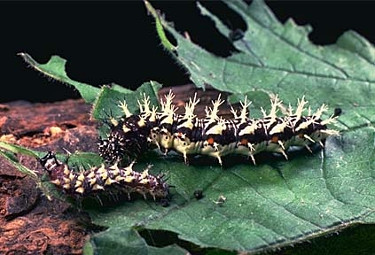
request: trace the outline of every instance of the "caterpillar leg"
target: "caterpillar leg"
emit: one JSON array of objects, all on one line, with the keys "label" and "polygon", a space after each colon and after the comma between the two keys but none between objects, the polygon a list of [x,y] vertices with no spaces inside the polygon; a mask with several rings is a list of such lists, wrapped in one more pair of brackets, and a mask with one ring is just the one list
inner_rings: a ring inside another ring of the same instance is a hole
[{"label": "caterpillar leg", "polygon": [[250,157],[254,165],[256,165],[256,162],[253,154],[251,153],[249,153],[249,157]]},{"label": "caterpillar leg", "polygon": [[288,160],[288,157],[284,149],[280,147],[274,150],[273,151],[273,152],[283,155],[286,160]]},{"label": "caterpillar leg", "polygon": [[324,145],[322,141],[320,141],[318,142],[322,149],[323,147],[324,149]]},{"label": "caterpillar leg", "polygon": [[278,140],[278,143],[283,150],[285,151],[285,147],[282,141],[280,140]]},{"label": "caterpillar leg", "polygon": [[304,133],[303,137],[312,143],[316,143],[314,142],[316,141],[309,136],[305,134]]},{"label": "caterpillar leg", "polygon": [[288,160],[288,156],[287,155],[283,149],[280,149],[279,153],[283,155],[286,160]]},{"label": "caterpillar leg", "polygon": [[255,150],[254,146],[250,143],[248,142],[247,144],[249,151],[255,151]]},{"label": "caterpillar leg", "polygon": [[220,153],[221,155],[220,151],[216,151],[218,152],[214,152],[210,154],[209,155],[218,159],[219,164],[222,166],[222,161],[221,157]]},{"label": "caterpillar leg", "polygon": [[184,151],[183,156],[185,165],[189,165],[188,158],[187,157],[187,153],[185,152]]},{"label": "caterpillar leg", "polygon": [[309,147],[311,146],[305,145],[305,147],[312,155],[313,152],[311,148]]},{"label": "caterpillar leg", "polygon": [[215,151],[219,151],[219,144],[215,142],[214,141],[213,145],[212,145],[215,150]]},{"label": "caterpillar leg", "polygon": [[222,167],[222,160],[220,156],[218,154],[217,158],[219,162],[219,163]]}]

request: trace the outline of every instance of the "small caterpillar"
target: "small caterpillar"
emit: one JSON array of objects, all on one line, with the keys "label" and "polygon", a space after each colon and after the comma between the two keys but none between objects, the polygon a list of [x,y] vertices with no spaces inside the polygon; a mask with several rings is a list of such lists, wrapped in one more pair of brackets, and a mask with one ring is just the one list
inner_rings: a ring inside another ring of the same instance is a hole
[{"label": "small caterpillar", "polygon": [[262,109],[264,117],[259,119],[253,119],[249,117],[248,107],[251,103],[246,100],[240,104],[242,108],[239,113],[232,108],[233,119],[226,120],[218,116],[219,108],[224,102],[219,96],[216,101],[212,101],[212,107],[206,107],[206,117],[201,119],[194,114],[194,110],[199,101],[195,95],[185,106],[185,111],[183,115],[176,114],[177,107],[171,103],[175,95],[170,91],[161,104],[161,109],[159,113],[154,105],[151,109],[149,98],[145,94],[142,103],[138,101],[140,112],[137,116],[128,110],[126,102],[119,103],[124,115],[120,120],[110,119],[110,132],[107,137],[99,142],[99,154],[107,161],[114,162],[121,161],[124,157],[133,158],[152,147],[157,147],[166,154],[169,150],[175,150],[183,155],[186,164],[188,154],[198,154],[207,155],[217,158],[222,165],[222,157],[229,154],[237,154],[249,156],[256,165],[255,155],[263,151],[281,154],[287,159],[287,151],[291,146],[305,147],[311,152],[311,145],[318,144],[323,148],[325,139],[332,135],[338,135],[338,131],[327,128],[327,124],[333,123],[337,116],[332,116],[324,120],[321,119],[322,114],[328,110],[327,105],[322,105],[314,114],[309,107],[307,116],[303,115],[307,101],[302,97],[294,111],[290,105],[286,116],[278,117],[277,113],[282,103],[277,96],[271,101],[271,109],[268,114]]},{"label": "small caterpillar", "polygon": [[104,164],[100,167],[94,167],[88,170],[81,172],[75,172],[70,169],[67,164],[64,164],[58,160],[53,152],[48,152],[47,155],[40,159],[42,165],[49,175],[50,181],[52,183],[58,188],[63,190],[68,195],[82,197],[104,194],[106,192],[116,192],[126,194],[128,199],[130,200],[130,193],[139,193],[147,200],[147,195],[151,196],[154,200],[160,199],[160,200],[169,198],[169,186],[163,179],[163,175],[154,176],[149,174],[147,169],[140,173],[132,170],[133,163],[124,168],[119,168],[116,164],[107,168]]}]

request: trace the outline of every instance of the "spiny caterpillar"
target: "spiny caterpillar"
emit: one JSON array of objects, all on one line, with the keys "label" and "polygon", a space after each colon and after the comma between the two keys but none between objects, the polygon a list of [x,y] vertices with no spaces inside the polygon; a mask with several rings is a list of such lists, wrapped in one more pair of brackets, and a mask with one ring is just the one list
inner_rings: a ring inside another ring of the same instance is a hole
[{"label": "spiny caterpillar", "polygon": [[256,163],[254,156],[263,151],[281,154],[287,159],[287,151],[291,146],[305,147],[311,152],[311,145],[318,144],[323,148],[325,139],[332,135],[338,135],[338,131],[327,128],[327,124],[333,123],[337,119],[334,115],[324,120],[320,118],[327,109],[327,105],[322,105],[314,114],[309,107],[307,116],[303,115],[307,101],[302,97],[294,111],[290,105],[286,116],[278,117],[277,112],[283,106],[277,96],[271,101],[271,109],[269,113],[263,110],[263,118],[253,119],[249,117],[248,107],[251,103],[245,99],[241,104],[242,110],[238,112],[232,108],[233,119],[226,120],[218,116],[220,106],[225,102],[219,97],[212,103],[212,107],[206,107],[206,118],[199,119],[193,112],[200,100],[193,96],[185,106],[185,113],[181,115],[176,114],[177,107],[171,103],[174,97],[171,91],[161,103],[161,109],[159,113],[154,105],[151,109],[149,98],[145,94],[142,103],[138,101],[140,112],[137,116],[128,111],[126,102],[120,103],[124,116],[119,120],[113,119],[109,121],[111,130],[106,139],[101,140],[99,144],[99,153],[106,161],[117,162],[125,156],[130,158],[135,157],[149,148],[157,147],[166,154],[169,150],[174,150],[182,154],[186,163],[188,154],[198,154],[207,155],[217,158],[222,165],[222,157],[229,154],[236,154],[245,155],[251,158],[254,164]]},{"label": "spiny caterpillar", "polygon": [[106,192],[113,192],[125,194],[130,201],[130,193],[139,193],[146,199],[149,194],[154,200],[161,199],[169,199],[169,186],[163,179],[163,175],[154,176],[149,174],[147,169],[140,173],[132,170],[133,163],[124,168],[119,168],[116,164],[107,168],[104,164],[100,167],[94,167],[88,170],[80,172],[75,172],[69,168],[67,164],[64,164],[58,160],[53,152],[48,152],[48,154],[39,160],[49,176],[50,182],[60,189],[61,189],[68,195],[81,197],[104,194]]}]

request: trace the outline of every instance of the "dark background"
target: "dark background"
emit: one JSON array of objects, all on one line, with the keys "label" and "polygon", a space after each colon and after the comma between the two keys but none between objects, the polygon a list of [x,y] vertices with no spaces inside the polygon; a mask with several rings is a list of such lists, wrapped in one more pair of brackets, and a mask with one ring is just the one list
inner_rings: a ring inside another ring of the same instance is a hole
[{"label": "dark background", "polygon": [[[0,2],[1,45],[0,56],[1,64],[0,79],[1,85],[0,102],[19,100],[28,100],[34,102],[48,102],[70,98],[78,98],[79,94],[69,87],[47,79],[27,66],[17,54],[19,52],[26,52],[39,62],[44,63],[53,55],[58,55],[68,60],[67,73],[73,79],[97,86],[113,82],[134,89],[145,81],[156,80],[167,86],[186,84],[189,80],[185,72],[161,46],[154,28],[154,21],[147,13],[142,1],[131,2]],[[309,38],[315,43],[321,45],[334,43],[339,35],[349,29],[353,29],[374,43],[375,39],[374,27],[375,21],[375,2],[349,2],[339,1],[325,2],[271,1],[267,3],[282,23],[290,16],[300,25],[311,24],[314,29]],[[167,21],[173,21],[178,31],[188,31],[193,40],[218,55],[227,56],[233,49],[229,42],[217,32],[209,18],[201,16],[193,1],[159,1],[152,4],[166,14]],[[220,2],[210,1],[202,4],[219,15],[233,29],[246,27],[241,19]]]}]

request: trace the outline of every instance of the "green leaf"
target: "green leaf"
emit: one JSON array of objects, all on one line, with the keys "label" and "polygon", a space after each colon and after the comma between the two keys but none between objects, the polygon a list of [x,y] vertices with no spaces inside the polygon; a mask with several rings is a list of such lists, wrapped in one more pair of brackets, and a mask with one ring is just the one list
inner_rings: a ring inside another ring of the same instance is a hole
[{"label": "green leaf", "polygon": [[[214,55],[180,34],[165,20],[161,21],[165,29],[169,31],[175,38],[178,44],[176,51],[172,51],[177,60],[189,71],[191,80],[199,87],[209,84],[219,90],[233,93],[244,94],[248,92],[260,90],[269,94],[278,94],[284,102],[295,104],[296,99],[305,95],[314,109],[324,102],[331,107],[341,107],[346,112],[356,112],[357,127],[374,121],[375,112],[374,101],[375,92],[373,88],[375,84],[375,49],[369,42],[354,31],[349,31],[345,33],[338,39],[336,44],[325,46],[318,46],[311,43],[308,38],[308,34],[312,30],[310,26],[297,26],[291,18],[284,25],[279,22],[263,1],[254,1],[249,7],[245,2],[233,0],[226,0],[225,3],[242,17],[248,26],[243,38],[232,43],[240,51],[226,58]],[[230,30],[214,15],[198,3],[198,6],[202,13],[212,19],[220,32],[229,39]],[[344,123],[342,129],[348,128],[346,116],[339,120]]]},{"label": "green leaf", "polygon": [[[212,161],[205,165],[194,165],[186,166],[180,163],[181,159],[161,159],[154,161],[152,170],[166,172],[170,183],[177,187],[171,191],[174,195],[170,207],[164,208],[146,201],[137,201],[112,208],[104,208],[89,212],[96,224],[112,227],[122,227],[127,228],[135,225],[158,230],[168,230],[178,233],[180,238],[191,242],[202,247],[215,247],[231,250],[257,251],[276,248],[339,230],[354,223],[370,222],[375,203],[374,182],[372,176],[374,170],[360,170],[354,166],[358,164],[368,167],[373,163],[373,152],[363,149],[373,145],[374,133],[366,127],[352,144],[343,144],[342,140],[353,139],[353,133],[345,133],[342,138],[327,140],[326,149],[317,155],[296,155],[288,162],[279,159],[256,166],[241,162],[223,169],[214,166],[216,162]],[[204,198],[198,201],[193,198],[193,191],[203,188]],[[221,195],[226,197],[225,203],[221,206],[215,203]],[[372,134],[372,139],[367,139],[367,134]]]},{"label": "green leaf", "polygon": [[[129,228],[133,226],[149,229],[170,231],[178,234],[180,239],[186,240],[199,246],[230,250],[251,252],[268,251],[339,231],[352,224],[375,223],[375,183],[374,124],[375,118],[374,95],[374,47],[354,32],[346,32],[334,46],[315,46],[306,38],[312,28],[297,26],[291,19],[285,24],[280,23],[262,1],[255,1],[249,8],[244,2],[228,0],[224,2],[245,20],[248,28],[243,39],[233,43],[239,52],[227,58],[218,57],[196,45],[178,33],[164,19],[160,22],[177,39],[176,58],[189,70],[192,80],[199,86],[209,84],[218,89],[234,93],[232,100],[240,99],[245,93],[254,102],[255,108],[269,104],[269,96],[279,94],[284,103],[296,106],[296,100],[304,94],[314,110],[324,102],[333,107],[341,107],[343,111],[335,128],[341,131],[341,136],[327,139],[325,149],[311,155],[298,151],[290,153],[290,161],[269,155],[256,166],[235,157],[225,157],[223,169],[214,160],[203,157],[194,159],[189,166],[184,165],[181,157],[171,156],[155,160],[152,155],[146,155],[137,166],[144,166],[149,162],[153,162],[152,171],[167,173],[169,183],[175,186],[172,190],[173,198],[169,207],[163,208],[151,202],[139,200],[111,208],[94,209],[89,211],[95,223],[112,228]],[[200,6],[201,12],[213,19],[219,31],[228,36],[230,31],[212,13]],[[203,189],[203,199],[196,200],[192,194],[198,189]],[[217,203],[220,196],[226,197],[225,203]]]},{"label": "green leaf", "polygon": [[[216,56],[181,35],[146,2],[146,6],[156,19],[157,31],[164,45],[189,72],[193,82],[202,88],[207,83],[218,89],[234,93],[234,100],[241,98],[245,93],[254,103],[254,107],[266,106],[271,95],[278,94],[285,103],[295,105],[298,97],[305,95],[313,109],[326,102],[330,107],[342,107],[343,113],[335,127],[343,134],[326,140],[326,149],[311,155],[300,152],[291,153],[289,162],[269,155],[256,166],[235,157],[226,157],[222,169],[214,160],[203,157],[193,160],[190,166],[183,165],[181,157],[154,157],[151,153],[139,160],[138,169],[145,168],[148,163],[153,162],[152,173],[164,172],[168,176],[173,196],[170,207],[164,208],[150,201],[138,200],[113,207],[90,209],[89,212],[95,223],[109,228],[104,234],[110,237],[95,247],[93,241],[87,251],[92,253],[96,249],[115,247],[114,253],[125,252],[128,248],[117,245],[117,237],[123,236],[128,244],[135,238],[127,231],[135,226],[139,229],[167,230],[178,234],[179,238],[203,247],[250,252],[267,251],[335,232],[352,225],[375,222],[375,193],[374,184],[375,168],[374,141],[375,137],[374,76],[375,50],[371,44],[355,32],[350,31],[341,36],[335,45],[317,46],[308,41],[309,26],[297,26],[291,19],[282,25],[262,1],[255,1],[249,6],[242,1],[226,0],[226,4],[243,18],[248,26],[243,38],[232,43],[240,51],[226,58]],[[87,94],[87,101],[95,103],[93,114],[98,118],[105,117],[103,111],[111,109],[116,117],[121,114],[117,108],[118,98],[127,100],[132,111],[136,106],[135,98],[128,90],[115,87],[111,89],[105,87],[100,91],[96,89]],[[40,65],[30,58],[26,59],[32,66],[54,78],[62,75],[65,83],[67,77],[63,68],[65,61],[55,57],[45,65]],[[211,18],[220,32],[228,38],[231,31],[214,15],[198,4],[203,14]],[[178,46],[169,45],[163,27],[167,29],[177,40]],[[198,189],[203,189],[203,199],[196,200],[192,194]],[[224,203],[217,203],[220,196],[227,198]],[[55,69],[60,71],[54,76]]]},{"label": "green leaf", "polygon": [[145,5],[147,9],[150,13],[155,19],[155,27],[158,35],[160,39],[163,46],[170,51],[172,51],[176,50],[176,48],[168,39],[163,28],[163,24],[161,24],[165,21],[160,17],[160,15],[152,6],[147,0],[144,0]]},{"label": "green leaf", "polygon": [[228,102],[232,104],[235,103],[240,102],[238,101],[244,102],[245,98],[249,99],[250,97],[251,99],[251,104],[249,108],[251,117],[254,118],[262,118],[263,116],[263,112],[262,114],[261,109],[263,109],[267,111],[269,111],[271,106],[270,103],[270,95],[263,91],[258,91],[253,91],[242,94],[233,94],[228,97]]},{"label": "green leaf", "polygon": [[85,255],[94,254],[116,254],[136,254],[143,255],[141,254],[150,255],[179,254],[186,255],[187,251],[183,249],[176,245],[172,245],[160,248],[158,247],[149,246],[144,240],[136,231],[131,229],[129,230],[121,228],[115,228],[110,231],[106,231],[95,235],[90,239],[90,242],[85,245],[84,253]]},{"label": "green leaf", "polygon": [[[102,87],[95,102],[94,102],[92,110],[92,115],[95,119],[100,120],[108,120],[110,116],[116,119],[124,115],[124,114],[119,106],[119,103],[126,101],[128,107],[131,113],[135,113],[139,110],[138,105],[138,100],[142,100],[145,94],[149,97],[151,105],[158,106],[158,95],[157,91],[161,88],[161,84],[155,81],[151,81],[142,84],[136,91],[127,90],[117,85],[111,87],[105,86]],[[102,126],[99,131],[100,137],[105,137],[109,130],[107,126]]]},{"label": "green leaf", "polygon": [[121,88],[120,86],[116,85],[112,87],[104,86],[101,89],[96,100],[93,105],[92,115],[94,118],[99,120],[108,118],[108,115],[112,115],[114,118],[118,118],[124,115],[120,107],[118,106],[120,102],[126,101],[128,107],[131,112],[136,112],[139,110],[138,105],[138,100],[142,100],[144,95],[150,96],[151,105],[158,105],[158,101],[157,92],[161,87],[160,83],[154,81],[150,81],[142,84],[136,91],[133,91]]},{"label": "green leaf", "polygon": [[18,153],[29,156],[36,158],[39,158],[41,154],[41,153],[37,151],[33,151],[24,147],[16,145],[3,142],[0,142],[0,147],[7,150],[12,152],[14,153]]},{"label": "green leaf", "polygon": [[[63,163],[65,160],[70,166],[75,167],[79,170],[83,170],[88,169],[94,166],[99,166],[103,161],[101,157],[98,154],[86,152],[80,152],[78,151],[68,156],[64,155]],[[61,155],[56,155],[59,156]]]},{"label": "green leaf", "polygon": [[52,56],[50,60],[45,64],[41,64],[35,61],[31,56],[26,53],[18,53],[24,60],[28,64],[33,68],[38,71],[49,77],[66,84],[72,86],[78,90],[84,100],[88,103],[93,103],[96,98],[99,91],[99,88],[94,87],[90,85],[72,80],[67,75],[65,69],[66,60],[58,56]]}]

